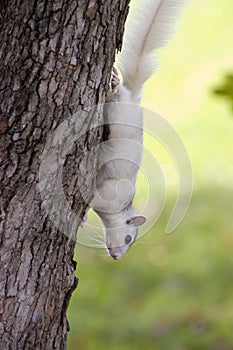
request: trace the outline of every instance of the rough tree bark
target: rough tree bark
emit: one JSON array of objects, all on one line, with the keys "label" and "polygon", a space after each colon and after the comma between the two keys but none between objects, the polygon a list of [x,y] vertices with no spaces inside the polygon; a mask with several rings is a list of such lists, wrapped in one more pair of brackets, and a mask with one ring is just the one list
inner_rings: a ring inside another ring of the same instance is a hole
[{"label": "rough tree bark", "polygon": [[[81,121],[78,125],[80,134],[88,126],[89,132],[76,142],[71,153],[67,156],[63,178],[63,184],[70,207],[81,217],[85,212],[86,204],[81,193],[91,197],[93,177],[93,159],[86,159],[85,168],[80,166],[84,150],[90,149],[101,140],[103,132],[102,128],[94,128],[97,123],[94,116],[85,112],[87,107],[104,102],[116,48],[120,49],[129,0],[2,0],[0,4],[0,233],[0,349],[65,349],[68,326],[66,311],[72,292],[77,287],[77,280],[74,276],[76,264],[73,260],[75,242],[67,238],[51,221],[42,203],[41,194],[38,187],[38,174],[41,161],[41,157],[48,134],[52,132],[65,120],[77,112],[76,118]],[[76,232],[79,222],[75,220],[72,230]],[[100,113],[96,118],[104,118]]]}]

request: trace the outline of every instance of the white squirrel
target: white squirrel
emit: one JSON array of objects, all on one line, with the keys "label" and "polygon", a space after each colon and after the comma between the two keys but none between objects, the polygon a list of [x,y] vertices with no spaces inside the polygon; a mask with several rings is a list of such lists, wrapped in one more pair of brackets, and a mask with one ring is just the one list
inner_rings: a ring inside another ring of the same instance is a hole
[{"label": "white squirrel", "polygon": [[121,72],[123,79],[123,84],[119,80],[117,71],[114,67],[110,83],[111,91],[107,98],[106,112],[109,131],[108,141],[101,145],[99,158],[100,168],[97,175],[95,195],[90,205],[101,219],[105,229],[105,241],[109,254],[116,260],[120,259],[127,251],[137,237],[138,227],[146,221],[145,217],[136,214],[132,203],[135,191],[135,184],[142,157],[142,133],[143,117],[139,107],[143,83],[154,74],[157,63],[153,52],[165,44],[171,32],[171,25],[176,17],[184,1],[176,0],[145,0],[140,5],[140,0],[138,0],[139,4],[131,9],[129,15],[126,26],[126,30],[123,41],[123,50],[117,57],[117,65]]}]

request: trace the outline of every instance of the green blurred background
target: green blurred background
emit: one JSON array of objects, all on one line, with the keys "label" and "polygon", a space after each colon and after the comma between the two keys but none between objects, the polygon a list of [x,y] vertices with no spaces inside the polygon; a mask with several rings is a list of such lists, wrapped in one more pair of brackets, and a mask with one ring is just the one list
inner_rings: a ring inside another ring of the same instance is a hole
[{"label": "green blurred background", "polygon": [[[157,350],[233,350],[233,344],[233,188],[233,122],[231,105],[214,95],[213,91],[223,80],[225,75],[233,69],[233,0],[190,0],[177,33],[162,54],[160,70],[147,84],[144,91],[143,105],[156,111],[167,118],[180,134],[190,155],[194,176],[194,185],[193,196],[189,210],[181,225],[170,235],[165,234],[165,228],[176,193],[176,173],[170,164],[171,160],[165,151],[160,158],[161,166],[165,171],[168,192],[165,208],[157,224],[133,246],[126,256],[116,262],[109,258],[100,249],[93,249],[78,245],[76,255],[78,263],[77,274],[80,280],[78,288],[72,298],[68,314],[71,329],[68,339],[68,350],[85,349]],[[138,201],[145,195],[145,187],[139,178],[137,196]],[[145,142],[155,153],[159,149],[158,145],[152,145],[146,135]]]}]

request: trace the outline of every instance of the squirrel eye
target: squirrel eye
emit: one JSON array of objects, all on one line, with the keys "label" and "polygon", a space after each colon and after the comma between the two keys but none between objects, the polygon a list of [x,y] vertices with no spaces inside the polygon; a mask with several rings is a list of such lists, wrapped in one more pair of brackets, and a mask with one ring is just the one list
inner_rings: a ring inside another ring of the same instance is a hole
[{"label": "squirrel eye", "polygon": [[129,244],[131,242],[132,238],[130,235],[126,235],[125,240],[125,244]]}]

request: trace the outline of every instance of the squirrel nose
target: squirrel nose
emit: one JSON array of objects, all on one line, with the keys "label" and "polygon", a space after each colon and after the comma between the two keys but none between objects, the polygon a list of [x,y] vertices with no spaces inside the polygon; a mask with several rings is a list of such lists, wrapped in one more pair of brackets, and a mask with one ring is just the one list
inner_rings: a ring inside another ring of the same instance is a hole
[{"label": "squirrel nose", "polygon": [[115,260],[118,260],[119,259],[119,255],[114,252],[112,248],[108,248],[110,256]]},{"label": "squirrel nose", "polygon": [[113,253],[113,252],[110,251],[110,255],[114,260],[118,260],[119,258],[119,256],[118,255]]},{"label": "squirrel nose", "polygon": [[114,260],[118,260],[118,256],[116,255],[111,255]]}]

